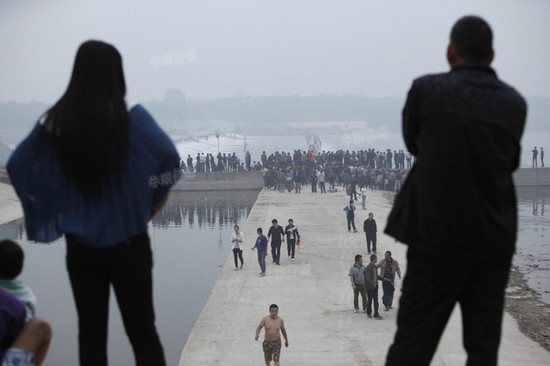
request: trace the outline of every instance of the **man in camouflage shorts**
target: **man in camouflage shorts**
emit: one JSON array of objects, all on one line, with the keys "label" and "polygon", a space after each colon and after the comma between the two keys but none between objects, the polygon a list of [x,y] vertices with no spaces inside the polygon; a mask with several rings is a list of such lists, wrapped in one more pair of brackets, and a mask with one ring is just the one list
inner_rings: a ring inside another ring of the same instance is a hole
[{"label": "man in camouflage shorts", "polygon": [[278,316],[278,307],[276,304],[272,304],[269,309],[270,314],[262,319],[256,330],[255,340],[258,340],[260,335],[261,329],[265,327],[265,339],[263,343],[264,358],[267,366],[269,366],[273,360],[275,366],[280,366],[279,360],[281,348],[281,343],[280,334],[282,334],[285,340],[285,347],[288,347],[289,343],[283,319]]}]

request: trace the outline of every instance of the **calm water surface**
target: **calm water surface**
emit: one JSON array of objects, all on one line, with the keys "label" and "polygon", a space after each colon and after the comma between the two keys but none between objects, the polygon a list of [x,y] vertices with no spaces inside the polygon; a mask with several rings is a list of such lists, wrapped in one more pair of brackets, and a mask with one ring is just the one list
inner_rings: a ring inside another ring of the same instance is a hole
[{"label": "calm water surface", "polygon": [[[166,206],[148,226],[154,253],[154,288],[157,325],[164,348],[168,365],[177,365],[185,342],[209,296],[218,276],[230,253],[230,236],[235,224],[243,225],[258,195],[257,191],[235,191],[231,192],[172,193]],[[38,299],[38,315],[48,320],[52,326],[54,335],[45,366],[78,365],[77,318],[67,273],[65,269],[65,243],[62,239],[48,245],[27,242],[22,219],[0,226],[0,238],[12,238],[23,246],[26,255],[25,265],[21,279],[32,288]],[[133,353],[124,331],[114,295],[110,303],[109,340],[109,360],[111,365],[134,365]]]},{"label": "calm water surface", "polygon": [[518,203],[518,218],[519,224],[517,248],[516,254],[514,258],[514,264],[525,274],[529,286],[537,292],[545,303],[550,304],[550,192],[550,187],[522,187],[517,189]]}]

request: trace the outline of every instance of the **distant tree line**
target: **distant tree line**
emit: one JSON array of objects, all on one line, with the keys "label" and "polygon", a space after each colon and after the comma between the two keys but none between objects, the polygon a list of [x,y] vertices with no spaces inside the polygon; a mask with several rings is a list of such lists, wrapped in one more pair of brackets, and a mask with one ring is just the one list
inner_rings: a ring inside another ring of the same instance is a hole
[{"label": "distant tree line", "polygon": [[[181,90],[170,89],[165,92],[164,100],[151,100],[142,103],[164,127],[167,123],[190,124],[200,121],[222,121],[233,126],[252,124],[263,124],[268,127],[278,123],[322,121],[363,121],[372,126],[383,124],[397,131],[400,127],[401,112],[404,98],[370,98],[354,95],[283,96],[251,97],[233,97],[210,100],[199,100],[187,98]],[[9,102],[0,104],[0,129],[30,129],[40,116],[49,106],[39,102]],[[528,98],[529,108],[527,128],[532,131],[548,130],[550,115],[550,97],[532,97]]]}]

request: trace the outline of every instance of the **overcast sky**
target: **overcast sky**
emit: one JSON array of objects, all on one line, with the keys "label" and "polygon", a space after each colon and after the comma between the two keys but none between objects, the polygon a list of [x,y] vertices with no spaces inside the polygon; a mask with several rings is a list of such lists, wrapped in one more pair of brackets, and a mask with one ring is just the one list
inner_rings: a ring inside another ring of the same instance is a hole
[{"label": "overcast sky", "polygon": [[461,15],[474,14],[484,17],[493,28],[496,57],[493,65],[500,78],[514,86],[525,96],[550,96],[550,0],[466,0],[456,1],[434,0],[200,0],[126,0],[122,1],[104,0],[87,1],[65,0],[0,0],[0,102],[27,101],[55,102],[66,89],[77,47],[87,39],[99,39],[114,44],[122,54],[128,88],[128,99],[138,101],[163,98],[166,88],[182,89],[189,98],[208,99],[238,95],[264,96],[279,95],[355,94],[370,97],[404,97],[414,78],[423,74],[448,70],[445,53],[451,26]]}]

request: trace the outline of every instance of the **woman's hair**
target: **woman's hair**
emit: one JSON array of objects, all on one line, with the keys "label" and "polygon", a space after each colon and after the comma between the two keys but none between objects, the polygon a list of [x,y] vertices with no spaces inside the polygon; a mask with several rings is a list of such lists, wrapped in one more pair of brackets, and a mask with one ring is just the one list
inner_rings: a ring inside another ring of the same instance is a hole
[{"label": "woman's hair", "polygon": [[52,132],[54,148],[58,155],[62,172],[75,180],[85,197],[90,198],[99,194],[107,178],[112,174],[116,176],[125,163],[127,155],[129,118],[125,101],[126,86],[123,73],[121,56],[114,46],[100,41],[92,41],[83,42],[77,51],[72,74],[67,90],[57,103],[46,112],[45,127]]}]

